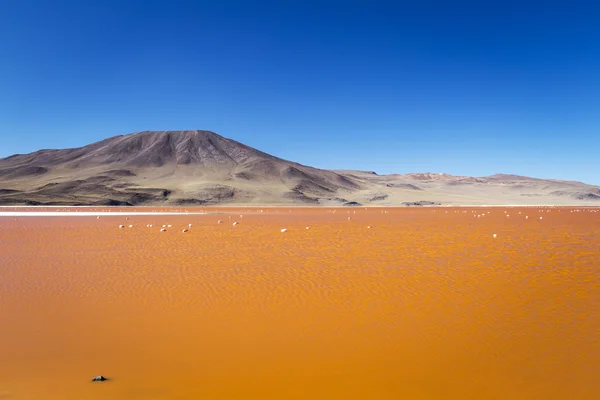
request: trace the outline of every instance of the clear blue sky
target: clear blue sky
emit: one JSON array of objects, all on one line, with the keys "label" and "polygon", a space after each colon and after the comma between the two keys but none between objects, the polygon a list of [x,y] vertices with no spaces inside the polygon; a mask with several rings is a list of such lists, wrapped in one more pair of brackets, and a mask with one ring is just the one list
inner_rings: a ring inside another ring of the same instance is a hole
[{"label": "clear blue sky", "polygon": [[0,0],[0,157],[47,148],[77,147],[115,135],[145,130],[208,129],[278,156],[318,167],[374,170],[379,173],[434,172],[482,176],[498,172],[600,183],[600,9],[597,1],[374,1],[250,0],[245,1],[61,0]]}]

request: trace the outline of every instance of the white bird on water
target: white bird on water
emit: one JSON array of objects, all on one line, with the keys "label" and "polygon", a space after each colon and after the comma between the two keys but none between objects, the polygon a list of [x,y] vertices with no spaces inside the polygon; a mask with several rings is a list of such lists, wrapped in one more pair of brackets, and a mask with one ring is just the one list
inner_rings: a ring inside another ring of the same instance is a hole
[{"label": "white bird on water", "polygon": [[232,226],[233,225],[234,226],[238,225],[238,222],[233,222]]},{"label": "white bird on water", "polygon": [[285,228],[281,229],[282,234],[283,233],[288,231],[286,230],[288,229]]},{"label": "white bird on water", "polygon": [[119,225],[119,228],[123,228],[126,226],[123,225]]}]

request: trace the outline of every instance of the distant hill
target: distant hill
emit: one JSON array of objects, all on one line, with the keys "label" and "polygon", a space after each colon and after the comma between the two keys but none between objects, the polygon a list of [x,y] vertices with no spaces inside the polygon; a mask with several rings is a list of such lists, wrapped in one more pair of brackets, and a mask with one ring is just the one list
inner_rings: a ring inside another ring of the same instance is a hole
[{"label": "distant hill", "polygon": [[43,205],[176,205],[186,204],[209,205],[223,204],[370,205],[401,205],[436,204],[449,205],[504,204],[529,204],[600,205],[600,187],[577,182],[532,178],[513,175],[498,174],[487,177],[454,176],[441,173],[422,173],[379,175],[372,171],[328,170],[315,168],[279,158],[211,132],[194,130],[190,131],[148,131],[112,137],[80,148],[56,150],[41,150],[28,154],[18,154],[0,160],[0,205],[38,204]]}]

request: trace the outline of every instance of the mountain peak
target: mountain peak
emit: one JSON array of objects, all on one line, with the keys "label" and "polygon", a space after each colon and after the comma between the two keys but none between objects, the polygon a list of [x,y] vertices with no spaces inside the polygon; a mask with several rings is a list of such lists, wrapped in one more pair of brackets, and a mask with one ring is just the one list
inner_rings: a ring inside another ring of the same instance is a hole
[{"label": "mountain peak", "polygon": [[234,166],[254,157],[277,159],[272,156],[235,141],[206,130],[175,130],[171,131],[145,131],[116,136],[75,149],[53,150],[44,150],[29,154],[12,156],[10,164],[61,165],[72,168],[88,167],[98,165],[119,164],[132,167],[159,167],[170,164],[179,165],[196,164],[200,166],[215,167],[225,165]]},{"label": "mountain peak", "polygon": [[172,130],[160,131],[146,130],[148,131],[143,131],[126,134],[120,136],[145,135],[165,135],[177,137],[199,137],[197,136],[206,137],[211,137],[211,136],[223,138],[223,137],[214,132],[206,130]]}]

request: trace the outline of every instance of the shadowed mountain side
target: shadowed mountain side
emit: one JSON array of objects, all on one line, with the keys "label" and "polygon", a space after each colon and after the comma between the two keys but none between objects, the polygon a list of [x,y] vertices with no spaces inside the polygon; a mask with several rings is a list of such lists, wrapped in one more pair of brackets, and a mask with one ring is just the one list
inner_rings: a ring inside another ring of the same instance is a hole
[{"label": "shadowed mountain side", "polygon": [[324,170],[278,158],[212,132],[211,131],[148,131],[112,137],[80,148],[57,150],[42,150],[27,154],[14,155],[0,160],[0,204],[113,204],[117,205],[222,204],[275,204],[360,205],[553,204],[600,204],[600,188],[578,182],[561,181],[500,174],[484,177],[455,176],[447,174],[422,173],[379,175],[372,171]]}]

